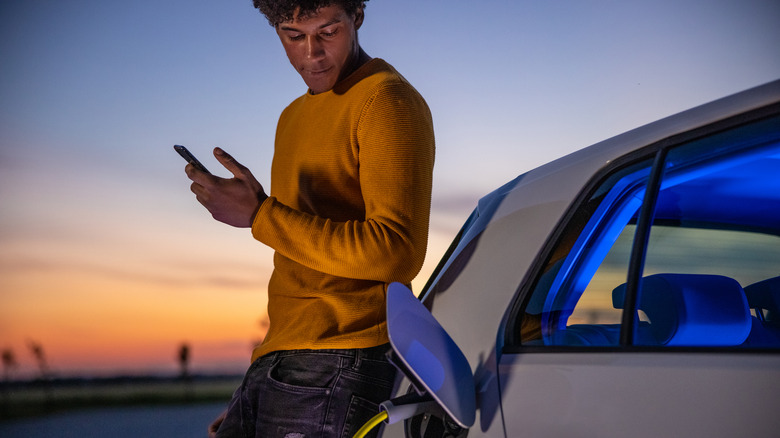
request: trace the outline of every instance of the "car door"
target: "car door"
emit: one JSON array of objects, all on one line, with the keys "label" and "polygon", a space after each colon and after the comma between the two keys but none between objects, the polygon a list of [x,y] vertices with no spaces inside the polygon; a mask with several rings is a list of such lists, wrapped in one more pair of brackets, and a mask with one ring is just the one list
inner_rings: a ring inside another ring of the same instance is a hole
[{"label": "car door", "polygon": [[780,430],[780,426],[780,308],[780,118],[776,105],[711,124],[648,146],[611,163],[592,179],[554,234],[509,309],[497,363],[503,420],[506,437],[549,437],[768,436]]}]

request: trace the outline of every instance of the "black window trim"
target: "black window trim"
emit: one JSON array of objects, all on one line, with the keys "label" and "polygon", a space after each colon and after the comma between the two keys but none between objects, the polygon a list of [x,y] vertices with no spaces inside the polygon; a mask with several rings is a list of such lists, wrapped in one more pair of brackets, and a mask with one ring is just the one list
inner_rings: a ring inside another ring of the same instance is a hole
[{"label": "black window trim", "polygon": [[641,281],[643,274],[649,238],[658,198],[659,190],[665,167],[666,158],[669,148],[660,148],[655,157],[645,191],[646,195],[642,202],[637,222],[629,260],[626,283],[626,290],[621,322],[620,346],[632,346],[635,335],[635,323],[637,319],[637,298],[640,291]]}]

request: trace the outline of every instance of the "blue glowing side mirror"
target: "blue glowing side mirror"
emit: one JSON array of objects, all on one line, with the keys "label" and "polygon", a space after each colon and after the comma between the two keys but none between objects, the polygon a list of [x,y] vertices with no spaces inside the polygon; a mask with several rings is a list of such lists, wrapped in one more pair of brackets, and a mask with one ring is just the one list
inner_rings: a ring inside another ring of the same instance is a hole
[{"label": "blue glowing side mirror", "polygon": [[476,399],[473,375],[467,359],[452,339],[431,314],[406,286],[399,283],[393,283],[388,286],[387,297],[387,322],[390,342],[394,351],[397,364],[412,382],[416,384],[418,390],[428,393],[444,411],[461,427],[468,428],[474,424],[476,413]]}]

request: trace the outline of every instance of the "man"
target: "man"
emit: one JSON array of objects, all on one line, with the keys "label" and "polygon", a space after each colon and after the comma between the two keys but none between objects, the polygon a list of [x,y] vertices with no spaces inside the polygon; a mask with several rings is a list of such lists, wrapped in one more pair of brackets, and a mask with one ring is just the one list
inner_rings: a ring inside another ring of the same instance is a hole
[{"label": "man", "polygon": [[224,415],[211,426],[210,436],[302,438],[351,436],[378,411],[378,404],[391,396],[396,371],[385,359],[388,343],[384,304],[387,284],[394,281],[409,284],[422,267],[427,243],[434,154],[433,124],[428,107],[416,90],[384,60],[371,58],[358,44],[357,32],[364,20],[364,0],[253,0],[275,29],[290,61],[309,89],[282,112],[277,127],[269,196],[248,170],[219,148],[214,155],[235,177],[228,180],[205,174],[188,165],[186,170],[197,198],[217,220],[239,227],[250,227],[254,238],[274,249],[274,271],[268,284],[270,328],[264,341],[253,353],[252,364]]}]

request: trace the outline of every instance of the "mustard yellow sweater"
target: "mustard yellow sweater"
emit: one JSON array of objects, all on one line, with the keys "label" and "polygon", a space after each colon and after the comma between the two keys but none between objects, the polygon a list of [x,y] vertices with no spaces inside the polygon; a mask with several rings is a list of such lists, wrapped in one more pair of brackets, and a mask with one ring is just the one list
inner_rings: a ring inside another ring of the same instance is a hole
[{"label": "mustard yellow sweater", "polygon": [[277,128],[269,198],[261,206],[251,227],[254,237],[274,249],[274,270],[268,285],[270,329],[262,345],[255,349],[252,359],[277,350],[305,349],[365,348],[388,342],[385,316],[386,284],[395,281],[409,284],[422,267],[427,245],[434,156],[433,122],[425,101],[405,79],[382,59],[373,59],[327,92],[314,95],[308,93],[295,100],[282,113]]}]

